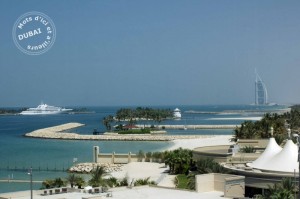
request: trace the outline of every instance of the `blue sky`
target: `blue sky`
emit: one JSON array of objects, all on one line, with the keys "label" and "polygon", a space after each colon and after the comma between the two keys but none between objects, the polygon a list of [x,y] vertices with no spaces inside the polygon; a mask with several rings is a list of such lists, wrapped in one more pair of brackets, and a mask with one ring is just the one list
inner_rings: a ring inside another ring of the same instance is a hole
[{"label": "blue sky", "polygon": [[[254,102],[254,93],[255,67],[267,86],[271,103],[300,103],[300,98],[300,55],[300,1],[258,0],[241,1],[237,0],[219,1],[213,0],[154,0],[150,1],[138,0],[123,1],[117,0],[89,0],[83,1],[67,0],[61,1],[55,0],[33,1],[1,0],[0,5],[0,22],[1,26],[0,37],[0,106],[34,106],[43,101],[50,104],[67,106],[76,105],[169,105],[236,104],[250,104]],[[29,11],[38,11],[46,14],[54,21],[57,33],[55,43],[49,51],[41,55],[30,56],[21,52],[15,45],[12,38],[12,28],[18,17]]]}]

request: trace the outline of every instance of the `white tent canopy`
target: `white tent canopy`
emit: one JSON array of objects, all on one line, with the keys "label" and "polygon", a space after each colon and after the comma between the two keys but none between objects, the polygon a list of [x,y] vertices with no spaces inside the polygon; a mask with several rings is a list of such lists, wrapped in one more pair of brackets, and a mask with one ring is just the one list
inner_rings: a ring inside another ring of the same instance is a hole
[{"label": "white tent canopy", "polygon": [[279,147],[274,138],[271,138],[268,145],[266,149],[260,157],[251,164],[252,167],[255,168],[266,171],[288,172],[292,173],[292,172],[296,171],[297,172],[299,171],[298,166],[298,146],[294,144],[292,140],[288,140],[283,149],[281,150],[277,147]]},{"label": "white tent canopy", "polygon": [[258,158],[249,165],[254,168],[259,168],[263,167],[266,163],[270,161],[275,155],[279,153],[282,149],[277,143],[274,138],[270,138],[270,139],[267,146],[265,150],[260,156],[259,158]]}]

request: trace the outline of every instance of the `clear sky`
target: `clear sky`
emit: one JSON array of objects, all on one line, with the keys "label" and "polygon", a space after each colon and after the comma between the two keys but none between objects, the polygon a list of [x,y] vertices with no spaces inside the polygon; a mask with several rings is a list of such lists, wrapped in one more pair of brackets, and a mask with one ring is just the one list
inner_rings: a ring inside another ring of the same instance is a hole
[{"label": "clear sky", "polygon": [[[294,0],[225,0],[130,0],[126,1],[116,0],[36,0],[19,1],[15,0],[0,0],[0,107],[11,106],[36,106],[42,101],[52,105],[70,106],[75,105],[174,105],[231,104],[254,104],[254,95],[255,67],[267,86],[270,101],[278,103],[300,103],[300,0]],[[29,11],[39,11],[49,16],[55,24],[57,33],[55,43],[49,51],[41,55],[32,56],[22,53],[13,42],[12,35],[13,26],[18,17]]]}]

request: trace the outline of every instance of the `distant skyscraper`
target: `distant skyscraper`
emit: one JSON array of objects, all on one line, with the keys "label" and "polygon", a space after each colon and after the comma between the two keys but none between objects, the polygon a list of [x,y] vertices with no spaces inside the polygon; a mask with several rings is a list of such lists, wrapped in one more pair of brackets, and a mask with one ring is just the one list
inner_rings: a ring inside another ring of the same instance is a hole
[{"label": "distant skyscraper", "polygon": [[255,85],[255,105],[264,105],[268,104],[268,96],[266,87],[264,83],[261,79],[257,72],[255,71],[256,76]]}]

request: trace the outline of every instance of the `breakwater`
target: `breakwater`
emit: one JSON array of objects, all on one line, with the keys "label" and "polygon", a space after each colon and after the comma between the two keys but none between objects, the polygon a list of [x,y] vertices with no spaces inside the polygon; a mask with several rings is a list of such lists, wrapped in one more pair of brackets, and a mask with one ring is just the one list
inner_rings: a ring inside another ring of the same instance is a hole
[{"label": "breakwater", "polygon": [[113,172],[117,172],[122,170],[122,168],[123,164],[119,164],[101,163],[80,163],[76,165],[71,167],[69,170],[69,172],[76,173],[90,173],[95,169],[98,167],[104,167],[104,170],[109,173]]},{"label": "breakwater", "polygon": [[192,139],[203,138],[214,137],[214,135],[165,135],[145,134],[141,135],[141,134],[137,135],[133,134],[121,135],[116,134],[96,135],[82,135],[75,133],[70,132],[66,132],[66,131],[83,126],[85,124],[77,123],[69,123],[65,124],[36,130],[32,132],[28,133],[25,134],[26,137],[39,138],[50,139],[54,139],[77,140],[111,140],[134,141],[170,141],[180,139]]},{"label": "breakwater", "polygon": [[[191,129],[195,130],[196,129],[233,129],[241,125],[156,125],[154,126],[160,129]],[[146,127],[149,128],[152,126],[150,125],[136,125],[137,127],[142,128]]]}]

